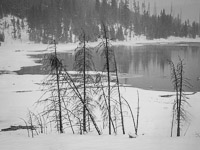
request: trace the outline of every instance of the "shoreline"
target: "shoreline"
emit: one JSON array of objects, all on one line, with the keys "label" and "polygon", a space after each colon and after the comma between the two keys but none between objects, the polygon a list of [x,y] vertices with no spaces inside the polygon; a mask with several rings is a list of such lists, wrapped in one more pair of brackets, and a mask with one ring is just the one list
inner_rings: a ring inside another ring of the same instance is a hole
[{"label": "shoreline", "polygon": [[[27,75],[5,74],[0,74],[0,97],[2,105],[0,110],[1,118],[1,128],[6,127],[11,124],[15,125],[16,123],[20,122],[19,117],[25,117],[27,112],[27,108],[32,108],[35,101],[42,95],[41,91],[37,90],[42,88],[36,83],[40,83],[44,76],[42,75]],[[28,56],[29,54],[46,53],[45,49],[47,48],[47,45],[41,44],[20,43],[16,41],[15,43],[11,44],[7,44],[5,43],[0,46],[0,70],[14,71],[19,69],[24,66],[30,66],[37,65],[32,58]],[[131,86],[129,87],[122,88],[124,94],[129,101],[136,100],[137,98],[137,90],[139,90],[141,98],[142,99],[150,104],[152,104],[148,102],[155,102],[159,101],[161,103],[168,102],[172,101],[173,95],[171,98],[165,95],[171,95],[175,92],[165,91],[161,91],[149,89],[142,89]],[[70,50],[74,47],[77,47],[76,43],[71,44],[64,44],[58,45],[58,51],[60,52]],[[200,92],[198,92],[193,95],[189,95],[194,103],[193,106],[195,106],[195,100],[197,100],[199,96]],[[170,103],[167,113],[172,108]],[[14,92],[16,91],[33,91],[31,92]],[[161,107],[165,110],[161,111],[167,110],[164,106]],[[150,132],[154,132],[153,127],[149,129],[153,130]],[[119,46],[122,43],[116,42]],[[96,43],[92,43],[92,45],[96,45]],[[147,118],[146,123],[149,123]],[[129,42],[127,44],[134,44]],[[158,125],[160,122],[157,123],[154,123]],[[177,41],[173,41],[174,44]],[[126,45],[125,41],[123,44]],[[154,116],[152,119],[154,120]],[[153,113],[156,114],[156,112]]]}]

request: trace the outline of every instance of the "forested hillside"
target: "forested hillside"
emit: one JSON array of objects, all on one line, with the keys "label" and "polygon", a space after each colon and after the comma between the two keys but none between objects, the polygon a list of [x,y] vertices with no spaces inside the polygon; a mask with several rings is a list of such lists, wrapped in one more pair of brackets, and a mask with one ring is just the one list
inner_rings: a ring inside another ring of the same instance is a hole
[{"label": "forested hillside", "polygon": [[[127,0],[0,0],[0,19],[9,15],[17,16],[19,19],[13,17],[11,26],[13,26],[13,38],[20,38],[20,35],[16,35],[18,31],[24,29],[25,23],[23,22],[27,22],[29,37],[30,41],[46,43],[53,37],[57,39],[60,42],[74,42],[78,40],[78,37],[82,29],[84,29],[90,41],[96,41],[99,37],[102,27],[101,29],[102,22],[105,23],[108,28],[110,37],[113,40],[125,40],[130,39],[136,35],[145,35],[148,39],[161,38],[166,38],[170,36],[189,37],[194,38],[200,35],[200,28],[199,23],[181,20],[180,15],[175,16],[166,13],[164,8],[159,14],[152,14],[150,11],[150,3],[135,1],[131,3]],[[0,41],[3,41],[4,37],[4,29],[9,28],[5,21],[0,30]],[[130,5],[132,6],[130,10]]]}]

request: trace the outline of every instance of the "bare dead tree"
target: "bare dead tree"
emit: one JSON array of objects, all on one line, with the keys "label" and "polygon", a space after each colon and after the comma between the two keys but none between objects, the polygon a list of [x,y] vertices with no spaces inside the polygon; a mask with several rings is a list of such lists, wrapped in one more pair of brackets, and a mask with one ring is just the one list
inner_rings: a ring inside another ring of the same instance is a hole
[{"label": "bare dead tree", "polygon": [[120,112],[121,122],[122,130],[123,134],[125,134],[124,119],[123,115],[122,102],[121,97],[120,86],[119,82],[118,71],[116,59],[116,58],[114,53],[114,62],[115,66],[116,80],[117,87],[118,93],[119,102]]},{"label": "bare dead tree", "polygon": [[[63,65],[61,60],[58,58],[57,53],[57,45],[55,40],[53,40],[48,47],[47,50],[51,50],[54,52],[49,55],[43,60],[45,69],[49,71],[49,75],[47,76],[42,84],[44,87],[45,94],[39,99],[37,103],[40,104],[45,104],[44,109],[41,115],[43,116],[47,116],[48,119],[50,119],[49,122],[54,122],[56,123],[56,127],[58,131],[58,132],[63,133],[63,118],[62,101],[62,97],[65,92],[63,89],[63,84],[61,77],[61,73],[63,69]],[[48,95],[47,97],[44,95]],[[43,96],[45,97],[43,100]]]},{"label": "bare dead tree", "polygon": [[139,123],[139,115],[140,103],[139,104],[140,101],[139,96],[139,92],[137,90],[138,100],[137,105],[138,103],[137,108],[137,115],[136,128],[136,135],[138,135],[138,131]]},{"label": "bare dead tree", "polygon": [[[83,132],[87,132],[86,126],[88,125],[89,127],[89,121],[88,123],[86,118],[87,118],[86,105],[91,106],[92,106],[91,103],[93,101],[91,97],[92,93],[91,89],[87,88],[87,85],[91,84],[92,85],[94,81],[92,76],[87,72],[89,71],[93,71],[94,69],[94,64],[92,58],[92,49],[87,46],[88,37],[87,36],[84,30],[82,28],[82,32],[80,36],[79,37],[79,41],[80,41],[79,45],[75,50],[75,60],[74,67],[77,72],[78,70],[78,73],[74,81],[80,85],[77,85],[78,89],[83,89],[83,92],[79,92],[83,95],[83,99],[84,103],[82,107],[82,103],[79,101],[81,106],[83,110],[82,113],[83,117]],[[90,108],[92,107],[87,107]],[[77,104],[76,106],[78,106]]]},{"label": "bare dead tree", "polygon": [[173,106],[172,111],[172,115],[171,128],[171,132],[170,136],[172,137],[173,136],[173,132],[174,122],[175,112],[175,108],[176,104],[175,106],[176,102],[175,100]]},{"label": "bare dead tree", "polygon": [[[174,117],[175,116],[174,114],[176,114],[177,128],[177,136],[180,136],[181,134],[181,122],[187,122],[185,121],[189,120],[189,114],[184,107],[185,107],[185,105],[189,106],[191,105],[187,102],[187,98],[188,99],[184,93],[183,87],[187,87],[190,88],[193,86],[189,83],[189,79],[185,78],[184,77],[184,66],[183,61],[179,56],[179,61],[175,67],[174,63],[171,61],[169,61],[171,68],[171,80],[174,87],[175,93],[176,91],[176,99],[174,102],[173,111],[173,119]],[[171,135],[172,137],[172,132],[173,128],[172,126],[171,128]],[[173,120],[172,121],[172,125],[173,127]]]},{"label": "bare dead tree", "polygon": [[57,58],[57,51],[56,42],[54,39],[53,42],[55,49],[55,57],[51,57],[53,58],[51,61],[52,70],[54,68],[55,68],[56,74],[57,89],[58,99],[59,113],[58,117],[59,115],[59,129],[60,133],[63,133],[63,129],[62,116],[62,110],[61,101],[60,88],[60,84],[59,80],[60,80],[59,74],[61,74],[58,72],[62,70],[60,70],[62,65],[62,64]]},{"label": "bare dead tree", "polygon": [[101,49],[102,51],[101,50],[101,55],[104,57],[106,62],[104,66],[103,71],[106,70],[107,74],[108,90],[107,89],[108,109],[108,115],[109,129],[109,133],[111,136],[111,123],[112,125],[111,120],[111,88],[110,71],[111,71],[110,67],[113,63],[114,62],[113,57],[114,59],[113,50],[111,49],[111,45],[109,41],[109,36],[108,36],[109,34],[106,26],[103,22],[102,25],[102,41],[98,46],[98,50]]}]

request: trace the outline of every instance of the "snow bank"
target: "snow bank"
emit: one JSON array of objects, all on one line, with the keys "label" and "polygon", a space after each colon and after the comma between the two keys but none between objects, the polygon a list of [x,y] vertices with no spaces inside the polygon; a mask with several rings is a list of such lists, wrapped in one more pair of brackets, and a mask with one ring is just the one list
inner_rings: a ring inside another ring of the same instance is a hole
[{"label": "snow bank", "polygon": [[1,137],[0,145],[0,149],[5,150],[67,150],[65,149],[72,150],[115,150],[129,150],[133,149],[140,150],[197,150],[200,146],[199,138],[189,138],[185,137],[179,138],[173,138],[145,137],[143,136],[133,139],[128,138],[128,136],[111,136],[105,135],[101,136],[93,135],[65,135],[67,134],[59,135],[54,134],[37,136],[33,139],[27,137],[26,133],[17,132],[15,133],[10,132],[8,133],[0,133],[0,139]]},{"label": "snow bank", "polygon": [[9,75],[0,75],[0,97],[1,101],[0,110],[0,129],[9,127],[11,125],[20,124],[24,124],[22,120],[19,118],[26,118],[27,116],[28,109],[30,109],[35,110],[35,106],[34,103],[39,99],[42,94],[40,87],[38,83],[42,82],[43,76],[35,75],[34,76],[30,75],[25,75],[21,76],[15,75],[10,74],[12,75],[7,74]]}]

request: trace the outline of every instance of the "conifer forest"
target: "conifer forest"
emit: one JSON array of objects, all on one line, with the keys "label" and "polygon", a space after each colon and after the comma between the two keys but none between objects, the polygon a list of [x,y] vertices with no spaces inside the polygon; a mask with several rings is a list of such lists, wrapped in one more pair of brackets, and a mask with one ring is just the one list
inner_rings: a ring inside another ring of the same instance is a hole
[{"label": "conifer forest", "polygon": [[[148,39],[165,38],[170,36],[185,37],[189,37],[194,38],[198,35],[200,35],[200,30],[199,23],[194,21],[192,23],[188,20],[182,20],[181,14],[173,15],[173,8],[170,13],[166,13],[165,9],[163,9],[159,12],[156,11],[156,6],[154,6],[155,12],[151,12],[150,6],[154,4],[133,0],[134,1],[122,0],[82,0],[22,0],[0,0],[0,18],[9,14],[15,15],[22,19],[22,22],[14,18],[12,22],[15,27],[14,32],[24,28],[24,21],[28,21],[28,31],[30,40],[36,42],[49,43],[48,39],[51,37],[55,37],[59,42],[66,43],[78,41],[78,37],[81,33],[81,29],[84,29],[87,35],[89,35],[89,41],[96,41],[102,32],[100,27],[103,21],[108,26],[110,39],[115,40],[123,41],[125,36],[129,37],[133,33],[136,35],[145,35]],[[16,35],[15,38],[21,38]]]}]

